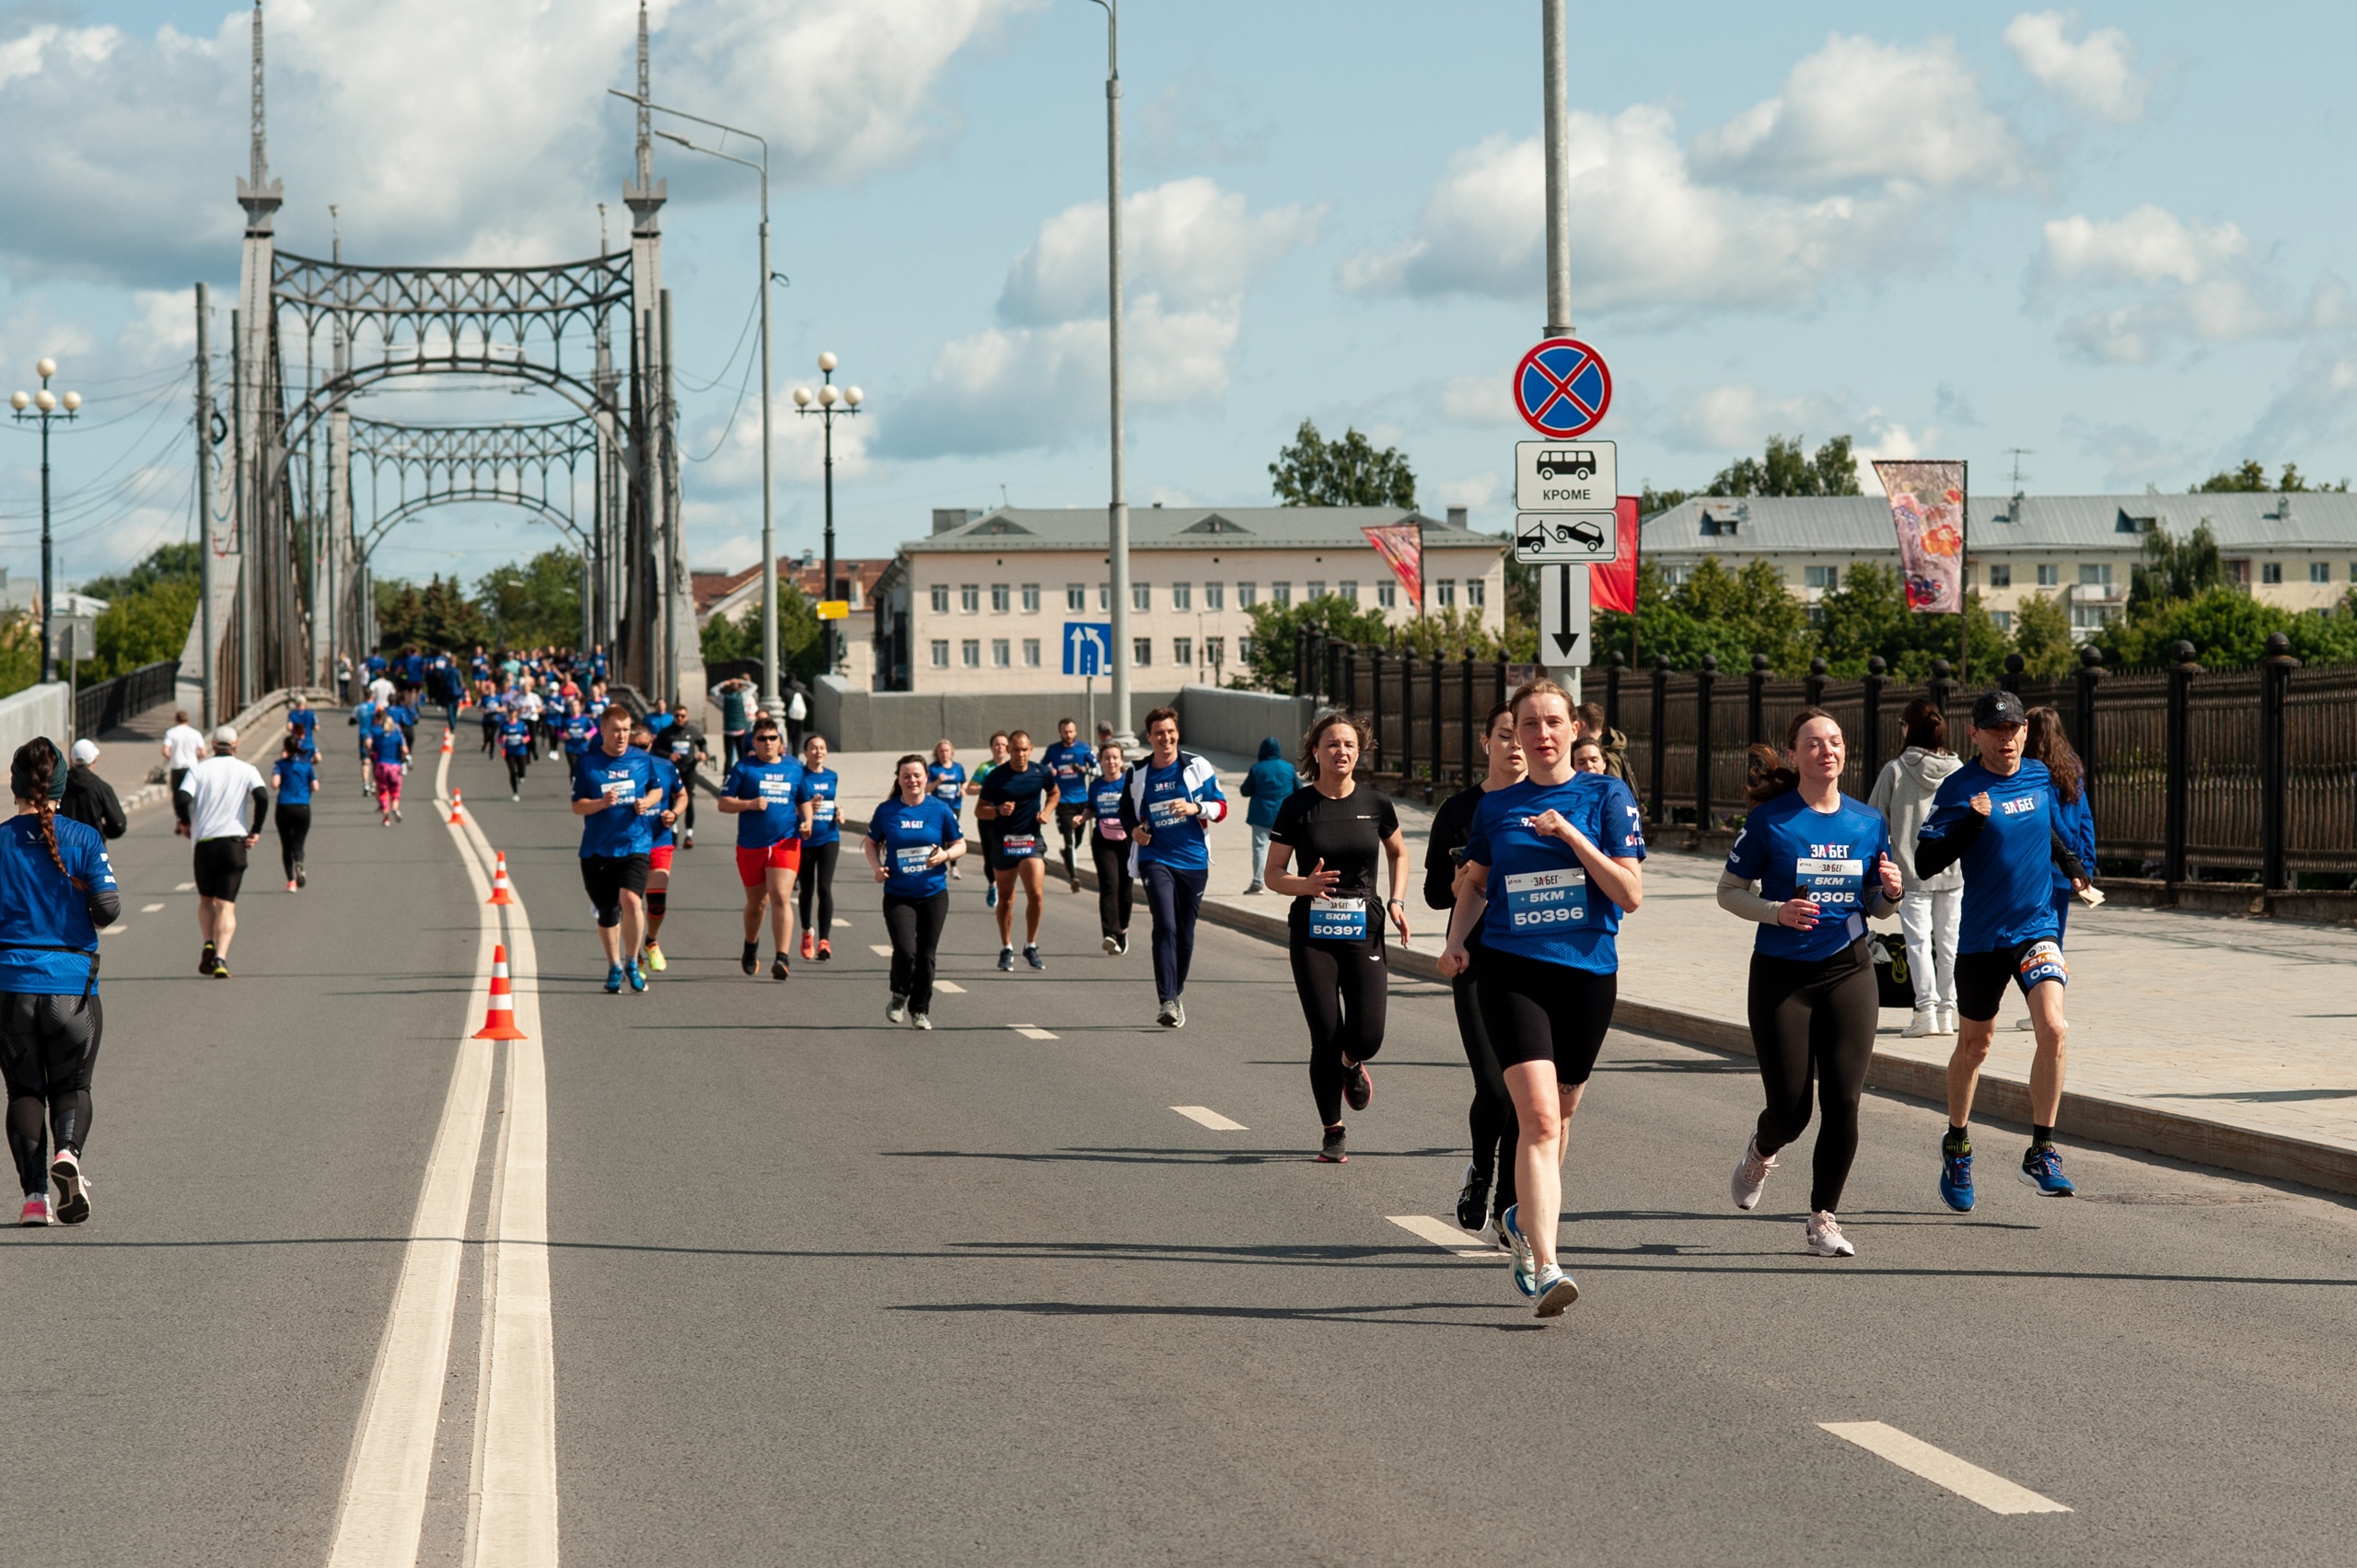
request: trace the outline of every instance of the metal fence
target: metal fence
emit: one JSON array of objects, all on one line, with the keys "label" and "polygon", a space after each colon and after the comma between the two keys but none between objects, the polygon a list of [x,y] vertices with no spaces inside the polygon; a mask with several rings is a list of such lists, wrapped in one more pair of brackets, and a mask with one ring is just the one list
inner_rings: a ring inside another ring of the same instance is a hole
[{"label": "metal fence", "polygon": [[[2288,889],[2295,874],[2357,875],[2357,665],[2303,668],[2279,633],[2258,667],[2210,672],[2194,662],[2189,644],[2169,669],[2107,672],[2096,649],[2083,649],[2081,668],[2062,679],[2027,679],[2016,655],[1997,681],[2030,705],[2056,707],[2084,764],[2102,858],[2146,865],[2168,882],[2225,877]],[[1606,667],[1586,671],[1585,696],[1604,705],[1609,726],[1627,735],[1630,778],[1654,822],[1718,830],[1743,813],[1748,745],[1779,744],[1794,714],[1811,705],[1832,712],[1851,741],[1843,790],[1862,799],[1901,747],[1901,714],[1910,700],[1924,695],[1952,714],[1984,688],[1953,682],[1944,660],[1922,685],[1888,679],[1876,657],[1864,679],[1843,680],[1818,672],[1797,679],[1771,676],[1760,656],[1747,672],[1721,672],[1708,656],[1699,671],[1629,670],[1616,651]],[[1535,667],[1482,660],[1421,659],[1305,635],[1295,652],[1296,688],[1360,714],[1374,731],[1364,769],[1389,787],[1433,795],[1479,775],[1480,718]],[[1962,725],[1952,720],[1952,744],[1962,749]]]},{"label": "metal fence", "polygon": [[78,737],[93,737],[134,715],[171,699],[175,692],[179,668],[178,659],[153,662],[120,676],[82,688],[75,693],[75,734]]}]

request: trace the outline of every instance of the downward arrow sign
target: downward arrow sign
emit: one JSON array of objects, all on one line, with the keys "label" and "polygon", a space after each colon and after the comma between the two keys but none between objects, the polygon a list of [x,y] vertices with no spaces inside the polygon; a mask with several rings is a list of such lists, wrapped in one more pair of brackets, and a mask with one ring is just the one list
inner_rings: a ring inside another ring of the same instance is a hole
[{"label": "downward arrow sign", "polygon": [[[1560,599],[1566,623],[1569,620],[1572,601],[1572,577],[1573,566],[1567,563],[1559,566],[1562,591]],[[1551,632],[1552,640],[1556,643],[1560,655],[1567,658],[1578,639],[1579,633],[1565,624]]]}]

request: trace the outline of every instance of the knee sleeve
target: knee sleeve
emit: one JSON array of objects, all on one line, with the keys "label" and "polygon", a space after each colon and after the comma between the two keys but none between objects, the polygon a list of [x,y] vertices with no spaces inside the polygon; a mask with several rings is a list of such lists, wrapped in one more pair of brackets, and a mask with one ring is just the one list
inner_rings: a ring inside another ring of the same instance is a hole
[{"label": "knee sleeve", "polygon": [[618,926],[621,921],[621,906],[618,899],[613,904],[596,906],[596,923],[601,928],[610,929]]},{"label": "knee sleeve", "polygon": [[667,912],[668,900],[668,890],[650,890],[644,896],[644,904],[646,912],[650,917],[661,918]]}]

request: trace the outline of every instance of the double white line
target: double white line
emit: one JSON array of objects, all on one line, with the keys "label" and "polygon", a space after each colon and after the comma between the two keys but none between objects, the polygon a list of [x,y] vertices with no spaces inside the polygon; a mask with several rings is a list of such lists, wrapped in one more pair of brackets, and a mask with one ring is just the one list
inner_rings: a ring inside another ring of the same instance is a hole
[{"label": "double white line", "polygon": [[[464,1559],[470,1568],[552,1568],[558,1559],[553,1354],[547,1245],[547,1103],[533,935],[521,902],[504,908],[516,1023],[528,1039],[507,1042],[505,1107],[489,1198],[479,1383]],[[478,959],[461,1022],[458,1056],[348,1468],[331,1560],[331,1568],[412,1568],[417,1562],[453,1332],[457,1296],[487,1113],[495,1046],[470,1039],[488,983],[502,908],[490,905],[493,852],[472,819],[446,827],[459,846],[481,911]],[[448,753],[438,763],[435,793],[447,819]]]}]

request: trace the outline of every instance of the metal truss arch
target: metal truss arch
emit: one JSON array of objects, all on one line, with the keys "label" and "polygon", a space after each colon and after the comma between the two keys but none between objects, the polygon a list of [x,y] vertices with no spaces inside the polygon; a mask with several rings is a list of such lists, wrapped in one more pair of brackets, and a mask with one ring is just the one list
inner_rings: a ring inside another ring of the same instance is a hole
[{"label": "metal truss arch", "polygon": [[534,496],[488,489],[479,491],[464,488],[407,498],[391,510],[375,517],[360,546],[362,560],[372,559],[377,548],[395,527],[426,511],[444,506],[474,504],[510,505],[531,513],[555,526],[577,544],[586,544],[587,537],[569,510]]}]

